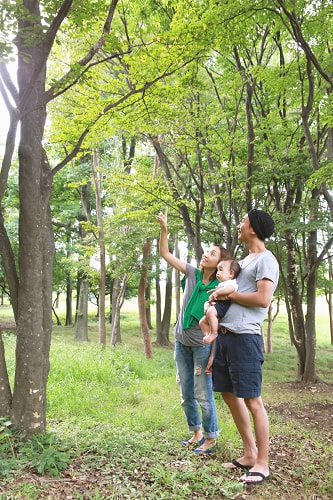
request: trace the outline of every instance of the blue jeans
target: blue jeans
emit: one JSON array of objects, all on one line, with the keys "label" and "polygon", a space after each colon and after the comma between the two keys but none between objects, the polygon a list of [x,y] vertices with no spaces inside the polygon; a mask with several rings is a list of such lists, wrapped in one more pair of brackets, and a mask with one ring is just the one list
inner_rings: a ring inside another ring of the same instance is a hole
[{"label": "blue jeans", "polygon": [[[212,375],[207,375],[205,371],[210,353],[211,349],[211,344],[200,346],[186,346],[176,340],[175,345],[175,357],[180,385],[182,401],[182,405],[188,424],[189,430],[193,431],[200,430],[203,424],[204,433],[206,438],[216,438],[219,434],[216,409],[213,390],[212,389]],[[202,418],[202,425],[198,406],[199,404],[201,408]]]}]

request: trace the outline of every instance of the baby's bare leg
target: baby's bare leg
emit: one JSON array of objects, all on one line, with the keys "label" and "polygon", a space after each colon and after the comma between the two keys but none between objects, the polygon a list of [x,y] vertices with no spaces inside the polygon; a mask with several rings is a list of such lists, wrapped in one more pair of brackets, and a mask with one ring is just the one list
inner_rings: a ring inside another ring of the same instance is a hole
[{"label": "baby's bare leg", "polygon": [[214,341],[218,335],[217,330],[218,332],[218,319],[217,312],[215,306],[210,306],[206,313],[206,320],[210,327],[210,333],[205,335],[204,339],[203,340],[205,344],[208,344]]},{"label": "baby's bare leg", "polygon": [[204,316],[200,319],[199,324],[200,325],[203,335],[205,336],[209,334],[211,330],[210,331],[210,326],[206,317],[207,316]]}]

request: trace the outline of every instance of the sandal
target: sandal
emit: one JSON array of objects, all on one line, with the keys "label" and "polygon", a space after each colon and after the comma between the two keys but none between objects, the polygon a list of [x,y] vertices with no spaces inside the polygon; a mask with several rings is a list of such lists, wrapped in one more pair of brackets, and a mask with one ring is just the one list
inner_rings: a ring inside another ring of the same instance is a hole
[{"label": "sandal", "polygon": [[[260,472],[252,471],[250,471],[246,473],[246,475],[245,479],[240,481],[241,482],[244,484],[249,485],[256,485],[260,484],[269,479],[269,474],[266,476]],[[246,480],[246,477],[257,477],[261,479],[259,479],[254,481],[248,480]]]},{"label": "sandal", "polygon": [[215,440],[215,443],[209,448],[205,448],[205,449],[201,447],[201,446],[194,450],[194,453],[198,453],[209,454],[214,453],[218,447],[218,445]]},{"label": "sandal", "polygon": [[239,468],[245,471],[250,469],[253,466],[251,465],[244,465],[237,461],[238,460],[233,459],[230,463],[234,466],[232,467],[225,467],[228,469],[232,469]]},{"label": "sandal", "polygon": [[200,446],[205,442],[205,438],[204,437],[199,441],[191,441],[189,440],[181,441],[180,444],[186,446]]}]

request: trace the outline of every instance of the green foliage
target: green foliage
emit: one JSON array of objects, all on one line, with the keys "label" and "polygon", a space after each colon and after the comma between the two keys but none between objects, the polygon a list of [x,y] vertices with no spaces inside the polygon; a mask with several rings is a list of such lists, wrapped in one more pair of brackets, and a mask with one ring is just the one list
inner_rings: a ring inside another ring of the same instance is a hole
[{"label": "green foliage", "polygon": [[66,469],[73,453],[65,443],[60,442],[58,438],[53,433],[48,433],[44,435],[36,435],[31,439],[21,444],[17,456],[17,460],[25,467],[29,469],[36,469],[38,473],[43,475],[46,474],[53,476],[59,476],[60,472]]},{"label": "green foliage", "polygon": [[326,184],[328,189],[332,189],[332,183],[333,185],[332,177],[333,165],[333,161],[327,161],[321,166],[319,170],[312,173],[307,181],[307,184],[311,189],[318,188],[323,184]]},{"label": "green foliage", "polygon": [[61,442],[54,434],[50,433],[42,435],[36,435],[31,439],[26,441],[8,418],[0,417],[0,440],[1,444],[0,463],[0,474],[4,477],[8,477],[23,468],[30,470],[36,470],[41,474],[48,474],[54,476],[58,476],[60,472],[66,468],[73,454],[66,444]]},{"label": "green foliage", "polygon": [[7,418],[5,417],[0,417],[0,440],[6,439],[9,441],[13,436],[14,435],[13,426],[12,422]]},{"label": "green foliage", "polygon": [[8,476],[12,471],[15,467],[16,454],[15,453],[15,442],[18,437],[18,433],[17,431],[8,417],[0,417],[0,438],[1,448],[4,452],[0,456],[0,468],[2,476]]}]

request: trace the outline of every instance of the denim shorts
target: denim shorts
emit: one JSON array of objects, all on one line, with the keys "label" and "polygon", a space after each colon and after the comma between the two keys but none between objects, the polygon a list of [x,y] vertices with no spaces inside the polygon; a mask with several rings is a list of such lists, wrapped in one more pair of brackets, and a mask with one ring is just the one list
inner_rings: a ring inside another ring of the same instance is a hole
[{"label": "denim shorts", "polygon": [[213,365],[213,390],[216,392],[232,392],[236,397],[243,398],[250,398],[259,397],[261,393],[262,375],[262,365],[264,358],[262,351],[262,336],[255,334],[234,334],[229,332],[225,334],[219,334],[216,340],[215,355]]}]

